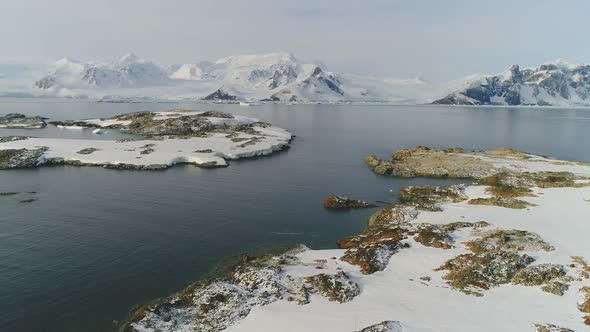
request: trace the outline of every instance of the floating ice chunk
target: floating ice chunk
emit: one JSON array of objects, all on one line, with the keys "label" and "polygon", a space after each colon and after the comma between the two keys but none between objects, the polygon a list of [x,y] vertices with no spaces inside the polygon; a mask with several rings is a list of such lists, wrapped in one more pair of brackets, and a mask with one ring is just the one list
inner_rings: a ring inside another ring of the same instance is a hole
[{"label": "floating ice chunk", "polygon": [[98,128],[94,130],[91,132],[98,135],[102,135],[108,133],[108,131],[103,130],[105,129]]}]

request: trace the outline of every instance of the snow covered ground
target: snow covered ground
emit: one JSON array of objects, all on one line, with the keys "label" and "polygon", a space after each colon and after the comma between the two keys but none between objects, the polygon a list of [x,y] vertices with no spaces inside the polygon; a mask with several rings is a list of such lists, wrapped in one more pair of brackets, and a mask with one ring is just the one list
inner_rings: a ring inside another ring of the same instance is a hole
[{"label": "snow covered ground", "polygon": [[[386,262],[385,269],[367,272],[343,260],[347,253],[359,252],[363,246],[352,246],[347,249],[323,250],[299,249],[267,260],[245,263],[226,279],[191,287],[142,310],[129,325],[129,331],[215,331],[226,328],[230,332],[293,331],[356,331],[386,321],[398,331],[580,331],[588,330],[590,293],[585,295],[583,287],[590,286],[589,272],[590,244],[588,237],[588,216],[590,212],[590,164],[566,162],[504,150],[495,150],[490,153],[445,152],[444,156],[464,158],[468,167],[476,166],[503,176],[509,173],[516,176],[508,179],[529,185],[532,191],[521,195],[529,204],[525,209],[473,204],[474,200],[492,198],[491,186],[474,184],[465,188],[457,187],[443,195],[462,193],[437,201],[442,191],[427,188],[434,196],[418,196],[402,207],[407,211],[414,209],[414,213],[389,214],[382,210],[393,222],[373,221],[372,227],[342,243],[354,244],[356,240],[377,246],[376,259]],[[383,246],[399,237],[401,243],[392,250]],[[425,203],[432,199],[440,203],[440,211]],[[507,190],[504,183],[499,187],[507,197],[517,193]],[[528,181],[532,173],[538,176],[536,185]],[[434,161],[443,153],[435,152]],[[514,267],[515,258],[522,266]],[[313,284],[318,278],[325,282]],[[363,261],[368,256],[356,256]],[[365,255],[376,254],[368,250]]]},{"label": "snow covered ground", "polygon": [[[401,321],[404,331],[535,331],[534,324],[553,324],[582,332],[589,328],[582,321],[583,314],[578,311],[578,288],[590,282],[573,282],[564,296],[558,296],[544,292],[540,288],[509,284],[487,290],[482,297],[466,295],[448,287],[442,277],[443,271],[432,271],[454,256],[468,252],[462,245],[446,250],[427,247],[409,239],[411,247],[400,251],[392,256],[386,269],[370,275],[362,275],[356,267],[330,257],[341,257],[345,250],[309,250],[299,255],[301,261],[310,264],[315,260],[324,259],[328,261],[330,269],[320,271],[324,273],[336,273],[339,267],[361,286],[361,294],[348,303],[334,303],[320,297],[314,298],[308,305],[299,306],[287,301],[278,301],[266,306],[257,307],[244,319],[226,331],[275,331],[279,325],[282,331],[357,331],[364,327],[386,320]],[[570,256],[582,255],[587,258],[590,254],[590,242],[588,238],[588,216],[590,212],[590,203],[584,200],[590,198],[590,188],[572,189],[557,188],[537,191],[543,194],[529,201],[539,206],[523,210],[517,210],[494,207],[469,205],[465,203],[451,203],[444,205],[444,212],[422,212],[415,221],[439,224],[457,221],[477,221],[484,220],[490,223],[492,228],[523,229],[540,234],[542,238],[555,247],[555,251],[530,254],[538,260],[534,264],[547,262],[568,265],[572,263]],[[319,272],[303,265],[288,267],[286,274],[309,275]],[[467,193],[471,199],[485,195],[482,186],[468,187]],[[472,238],[469,230],[454,234],[455,243],[460,243]],[[420,277],[430,277],[431,281],[423,281]]]}]

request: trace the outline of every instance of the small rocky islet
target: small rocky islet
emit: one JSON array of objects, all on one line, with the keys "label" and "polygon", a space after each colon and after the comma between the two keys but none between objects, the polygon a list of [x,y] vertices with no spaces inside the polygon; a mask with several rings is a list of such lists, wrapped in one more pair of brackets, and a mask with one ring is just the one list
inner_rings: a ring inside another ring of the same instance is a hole
[{"label": "small rocky islet", "polygon": [[40,116],[35,116],[31,117],[18,113],[11,113],[0,117],[0,129],[38,129],[45,128],[47,125],[46,121],[48,119]]},{"label": "small rocky islet", "polygon": [[[546,234],[513,226],[521,218],[528,218],[527,226],[542,230],[536,222],[543,222],[526,211],[543,209],[552,190],[577,194],[581,206],[590,185],[590,164],[555,160],[505,148],[478,152],[467,152],[458,148],[443,150],[418,147],[394,152],[390,160],[382,160],[372,155],[364,160],[373,172],[387,176],[410,177],[444,177],[465,179],[468,185],[432,186],[409,186],[401,189],[399,202],[381,209],[369,217],[367,227],[358,234],[338,240],[338,250],[312,250],[302,246],[280,253],[242,261],[227,271],[223,276],[198,283],[165,299],[137,308],[121,327],[122,331],[154,330],[163,331],[183,330],[206,331],[251,329],[266,320],[258,318],[273,314],[273,303],[283,301],[302,306],[311,305],[323,316],[341,314],[350,307],[367,305],[374,307],[401,292],[414,302],[396,308],[406,311],[409,304],[421,326],[437,327],[436,318],[422,316],[420,309],[439,297],[428,297],[429,292],[461,292],[465,296],[482,298],[478,306],[490,301],[487,312],[480,319],[486,319],[499,306],[507,307],[519,301],[519,287],[539,289],[538,295],[528,292],[533,308],[540,303],[554,311],[533,313],[517,305],[511,310],[521,315],[504,328],[516,330],[524,326],[537,331],[574,331],[590,324],[590,266],[582,255],[588,255],[587,250],[570,242],[568,250],[561,247],[563,239],[553,243],[545,239]],[[387,307],[379,309],[390,314],[367,314],[376,321],[360,331],[405,331],[407,326],[415,326],[411,320],[396,321],[396,309]],[[445,305],[456,307],[461,313],[450,311],[446,315],[459,314],[457,323],[467,315],[480,315],[481,311],[469,311],[470,301],[445,295]],[[515,295],[500,297],[490,291],[511,286]],[[404,258],[414,266],[407,272],[402,271]],[[336,304],[319,304],[318,295]],[[251,313],[254,307],[270,308]],[[499,328],[503,322],[495,321],[495,328]],[[550,234],[552,239],[559,239],[558,234]],[[311,326],[299,321],[296,326]],[[468,325],[456,325],[459,331]],[[482,204],[480,199],[487,199],[490,203]],[[564,312],[563,316],[555,315],[555,311]]]},{"label": "small rocky islet", "polygon": [[329,195],[322,203],[325,208],[329,209],[344,210],[353,209],[370,208],[375,207],[375,205],[363,200],[351,199],[347,197],[339,195]]},{"label": "small rocky islet", "polygon": [[164,112],[136,112],[119,115],[110,118],[68,121],[51,121],[50,124],[65,129],[93,129],[96,133],[104,134],[105,129],[119,130],[133,137],[121,140],[90,140],[55,138],[41,138],[17,136],[0,137],[0,169],[24,168],[60,164],[80,166],[99,166],[116,169],[158,170],[167,168],[175,164],[186,163],[202,167],[220,167],[227,166],[227,160],[267,155],[288,148],[294,135],[287,131],[256,119],[216,111],[198,112],[182,110],[173,110]]}]

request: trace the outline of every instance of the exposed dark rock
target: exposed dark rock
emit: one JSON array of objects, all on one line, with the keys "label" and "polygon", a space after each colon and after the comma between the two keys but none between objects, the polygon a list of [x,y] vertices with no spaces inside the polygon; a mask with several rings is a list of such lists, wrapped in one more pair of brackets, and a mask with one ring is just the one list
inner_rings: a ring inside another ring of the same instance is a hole
[{"label": "exposed dark rock", "polygon": [[27,199],[19,201],[19,203],[31,203],[37,200],[35,199]]},{"label": "exposed dark rock", "polygon": [[223,91],[223,87],[210,94],[203,98],[202,99],[202,100],[213,101],[235,101],[239,99],[235,96],[230,94],[224,90]]},{"label": "exposed dark rock", "polygon": [[80,151],[76,152],[79,154],[86,155],[91,154],[96,151],[99,151],[99,149],[91,147],[80,150]]},{"label": "exposed dark rock", "polygon": [[369,326],[357,332],[403,332],[403,328],[400,322],[396,321],[383,321],[381,323]]},{"label": "exposed dark rock", "polygon": [[27,168],[36,167],[40,159],[48,148],[42,147],[43,148],[32,149],[34,150],[22,149],[8,149],[0,150],[0,169]]},{"label": "exposed dark rock", "polygon": [[75,127],[94,128],[99,128],[99,126],[95,124],[89,123],[82,120],[67,120],[63,121],[50,121],[49,124],[56,126],[71,127]]},{"label": "exposed dark rock", "polygon": [[355,200],[347,198],[348,197],[334,195],[330,195],[324,200],[323,205],[325,208],[334,209],[344,209],[363,208],[367,208],[374,207],[375,205],[363,200]]},{"label": "exposed dark rock", "polygon": [[217,111],[205,111],[207,112],[203,112],[196,115],[198,116],[205,117],[224,118],[229,119],[234,118],[234,115],[230,113],[223,112]]},{"label": "exposed dark rock", "polygon": [[55,81],[53,77],[47,76],[46,76],[35,82],[35,86],[41,89],[43,89],[45,90],[50,88],[54,86],[55,85]]}]

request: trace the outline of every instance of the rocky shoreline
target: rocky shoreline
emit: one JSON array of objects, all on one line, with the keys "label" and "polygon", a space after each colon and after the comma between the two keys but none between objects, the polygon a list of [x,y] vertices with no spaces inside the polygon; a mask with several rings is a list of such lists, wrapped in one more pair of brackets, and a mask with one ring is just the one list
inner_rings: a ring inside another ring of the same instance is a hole
[{"label": "rocky shoreline", "polygon": [[138,112],[119,115],[111,118],[67,121],[53,121],[49,124],[65,129],[93,129],[96,134],[106,134],[106,129],[122,131],[137,138],[116,141],[102,140],[83,140],[10,136],[0,138],[0,169],[27,168],[50,165],[97,166],[114,169],[155,170],[165,169],[176,164],[191,164],[206,168],[228,166],[227,160],[268,155],[288,148],[293,137],[288,131],[254,119],[216,111],[198,112],[178,110],[163,112]]},{"label": "rocky shoreline", "polygon": [[[360,233],[340,240],[336,250],[315,250],[299,247],[277,255],[245,260],[220,278],[191,286],[177,294],[135,310],[128,321],[122,325],[121,331],[164,331],[183,330],[206,331],[270,331],[284,323],[302,330],[320,329],[328,331],[354,330],[350,316],[363,312],[363,331],[436,331],[441,326],[453,326],[447,330],[506,330],[567,331],[582,329],[590,323],[590,295],[589,266],[584,257],[590,250],[576,229],[584,225],[579,209],[589,208],[584,198],[590,197],[590,166],[582,163],[554,160],[509,149],[469,152],[458,149],[441,150],[418,147],[394,152],[390,161],[368,156],[366,163],[376,173],[393,176],[450,177],[466,179],[470,185],[434,186],[412,186],[401,189],[400,202],[384,208],[371,216],[365,229]],[[579,212],[557,227],[544,217],[550,213],[567,213],[569,208]],[[506,311],[516,315],[510,322],[499,319]],[[570,197],[562,204],[551,203],[556,196]],[[494,324],[487,326],[483,320],[494,319]],[[518,201],[528,203],[523,207],[514,205]],[[454,309],[441,310],[443,304]],[[492,202],[482,205],[480,199]]]}]

